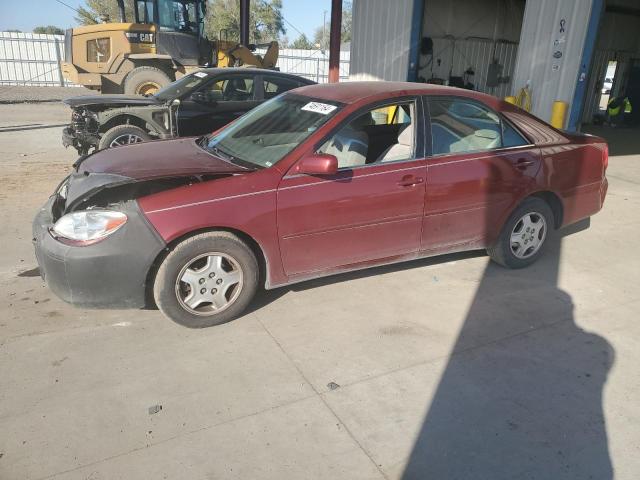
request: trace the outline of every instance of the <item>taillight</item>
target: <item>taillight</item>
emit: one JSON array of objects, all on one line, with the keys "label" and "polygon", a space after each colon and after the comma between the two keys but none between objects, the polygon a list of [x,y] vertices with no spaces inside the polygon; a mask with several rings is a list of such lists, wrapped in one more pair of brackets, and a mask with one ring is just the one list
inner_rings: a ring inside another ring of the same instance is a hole
[{"label": "taillight", "polygon": [[607,169],[609,161],[609,153],[608,146],[605,142],[603,152],[603,162],[604,172]]}]

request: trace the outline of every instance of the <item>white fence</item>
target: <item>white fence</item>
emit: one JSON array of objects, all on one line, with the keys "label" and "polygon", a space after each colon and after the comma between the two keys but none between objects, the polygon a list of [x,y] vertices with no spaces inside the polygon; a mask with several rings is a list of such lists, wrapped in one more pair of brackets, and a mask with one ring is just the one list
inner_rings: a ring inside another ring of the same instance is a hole
[{"label": "white fence", "polygon": [[63,77],[60,68],[60,62],[64,57],[64,37],[59,35],[34,34],[30,33],[0,32],[0,85],[62,86],[70,85]]},{"label": "white fence", "polygon": [[[328,58],[329,52],[325,50],[280,49],[277,66],[280,71],[297,75],[313,80],[319,83],[327,83],[329,73]],[[340,51],[339,77],[341,81],[347,80],[349,76],[350,56],[350,51]],[[263,54],[264,50],[257,53]]]},{"label": "white fence", "polygon": [[[64,57],[64,37],[57,35],[5,32],[0,32],[0,85],[61,86],[74,86],[63,78],[59,63]],[[302,76],[320,83],[328,82],[328,51],[317,50],[281,49],[277,66],[281,71]],[[340,80],[347,80],[349,73],[349,51],[341,52],[340,59]]]}]

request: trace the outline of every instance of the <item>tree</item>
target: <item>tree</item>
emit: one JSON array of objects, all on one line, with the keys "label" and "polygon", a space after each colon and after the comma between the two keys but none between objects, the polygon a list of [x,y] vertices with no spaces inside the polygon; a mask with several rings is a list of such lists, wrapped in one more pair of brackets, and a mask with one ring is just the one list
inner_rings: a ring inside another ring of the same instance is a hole
[{"label": "tree", "polygon": [[[78,15],[74,18],[80,25],[88,25],[106,22],[120,22],[120,16],[118,6],[116,0],[85,0],[86,6],[80,6],[77,10]],[[133,4],[133,0],[125,0],[125,13],[128,21],[134,22]]]},{"label": "tree", "polygon": [[[283,18],[281,14],[282,6],[282,0],[252,0],[250,9],[249,30],[249,38],[251,43],[263,43],[279,39],[280,34],[286,33]],[[206,31],[208,38],[235,41],[240,41],[240,23],[239,0],[209,0],[207,14]]]},{"label": "tree", "polygon": [[[352,3],[348,1],[343,1],[342,23],[341,34],[341,43],[349,42],[351,41],[352,19]],[[330,28],[330,22],[325,23],[324,31],[322,26],[316,28],[314,35],[314,39],[313,43],[323,50],[329,48]]]},{"label": "tree", "polygon": [[314,45],[310,42],[306,36],[306,35],[303,34],[297,38],[290,46],[290,48],[297,49],[314,49]]},{"label": "tree", "polygon": [[33,33],[40,34],[65,35],[64,34],[64,30],[61,28],[56,26],[50,25],[46,26],[38,26],[33,29]]}]

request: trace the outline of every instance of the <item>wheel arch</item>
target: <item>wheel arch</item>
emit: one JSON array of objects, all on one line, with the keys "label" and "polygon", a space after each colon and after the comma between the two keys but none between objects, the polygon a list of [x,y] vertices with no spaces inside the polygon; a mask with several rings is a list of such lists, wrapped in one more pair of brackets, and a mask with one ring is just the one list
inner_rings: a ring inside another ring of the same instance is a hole
[{"label": "wheel arch", "polygon": [[150,131],[147,127],[147,121],[137,116],[130,113],[121,113],[111,118],[106,122],[99,127],[99,132],[103,134],[112,128],[119,125],[125,125],[130,124],[141,128],[148,132]]},{"label": "wheel arch", "polygon": [[564,207],[562,201],[559,196],[555,193],[548,190],[539,191],[532,194],[522,200],[523,201],[529,198],[538,198],[544,201],[548,204],[551,209],[554,216],[554,227],[557,229],[561,227],[563,223],[564,219]]},{"label": "wheel arch", "polygon": [[[509,210],[504,214],[500,221],[500,227],[498,232],[501,232],[505,224],[518,207],[529,198],[538,198],[545,202],[550,207],[554,217],[554,228],[558,229],[563,225],[564,217],[564,206],[560,197],[555,192],[548,190],[542,190],[538,191],[532,192],[522,198]],[[495,238],[488,239],[488,245],[493,245],[497,240],[499,233],[497,233]]]},{"label": "wheel arch", "polygon": [[262,247],[253,237],[245,232],[235,228],[223,226],[211,226],[193,230],[171,240],[159,253],[154,260],[147,274],[145,282],[145,294],[147,307],[151,307],[155,306],[155,301],[153,297],[153,288],[155,280],[159,267],[170,252],[179,244],[187,239],[200,234],[214,232],[227,232],[235,235],[248,245],[254,254],[258,263],[259,269],[259,274],[258,285],[265,285],[268,279],[268,273],[269,263]]}]

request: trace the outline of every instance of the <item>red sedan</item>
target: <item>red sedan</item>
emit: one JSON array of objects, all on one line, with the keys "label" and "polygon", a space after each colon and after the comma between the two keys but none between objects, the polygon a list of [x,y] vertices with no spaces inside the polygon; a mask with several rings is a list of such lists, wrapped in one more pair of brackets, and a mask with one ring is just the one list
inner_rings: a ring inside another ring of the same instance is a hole
[{"label": "red sedan", "polygon": [[269,100],[216,133],[195,139],[168,140],[100,151],[76,162],[74,173],[62,182],[34,220],[34,242],[41,272],[51,289],[65,301],[88,307],[143,307],[153,302],[172,320],[190,327],[214,326],[238,316],[246,308],[261,283],[268,289],[344,271],[463,250],[486,248],[493,260],[509,268],[527,267],[541,255],[549,231],[587,218],[601,209],[607,190],[608,145],[599,137],[563,133],[521,110],[495,98],[472,91],[410,83],[367,82],[306,86]]}]

